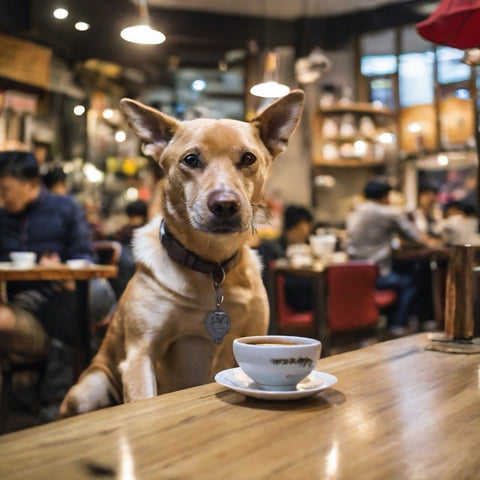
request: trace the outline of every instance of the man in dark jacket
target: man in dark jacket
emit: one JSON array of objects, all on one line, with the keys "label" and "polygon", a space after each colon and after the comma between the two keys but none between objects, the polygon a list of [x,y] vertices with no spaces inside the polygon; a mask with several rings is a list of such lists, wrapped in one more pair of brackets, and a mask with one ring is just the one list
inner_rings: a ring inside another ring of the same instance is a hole
[{"label": "man in dark jacket", "polygon": [[[37,162],[32,154],[25,152],[0,152],[0,198],[4,206],[0,210],[0,261],[8,261],[11,251],[32,251],[36,253],[38,263],[46,265],[65,261],[69,259],[92,259],[89,230],[82,210],[71,197],[51,194],[42,185]],[[76,321],[76,298],[72,282],[19,282],[8,283],[8,304],[0,304],[0,353],[12,357],[18,355],[24,358],[46,358],[46,369],[40,393],[40,408],[38,419],[41,423],[55,420],[60,402],[73,381],[73,353],[71,347],[78,335]],[[30,404],[30,395],[15,393]]]},{"label": "man in dark jacket", "polygon": [[[43,264],[63,262],[76,258],[92,259],[88,227],[81,209],[72,198],[50,194],[42,187],[38,166],[33,155],[26,152],[7,152],[0,152],[0,197],[4,206],[0,210],[0,261],[8,261],[10,252],[15,251],[34,251],[37,255],[37,261]],[[75,294],[72,285],[49,282],[9,282],[8,287],[9,305],[0,304],[0,351],[11,353],[17,353],[33,357],[45,354],[50,338],[56,338],[68,345],[73,345],[76,336],[75,321]]]}]

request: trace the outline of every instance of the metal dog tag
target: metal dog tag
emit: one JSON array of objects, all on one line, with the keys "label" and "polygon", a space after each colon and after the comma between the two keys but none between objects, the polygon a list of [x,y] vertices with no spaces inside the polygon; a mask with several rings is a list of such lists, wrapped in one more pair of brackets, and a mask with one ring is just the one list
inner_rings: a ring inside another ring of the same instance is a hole
[{"label": "metal dog tag", "polygon": [[225,335],[229,332],[230,328],[231,322],[229,315],[224,311],[220,309],[216,309],[208,313],[208,314],[205,320],[206,329],[212,338],[215,344],[221,344]]},{"label": "metal dog tag", "polygon": [[205,322],[206,328],[213,340],[215,344],[221,344],[225,336],[230,330],[231,321],[228,314],[220,308],[223,301],[223,294],[221,286],[225,277],[225,272],[221,266],[218,266],[212,273],[216,299],[216,309],[208,313]]}]

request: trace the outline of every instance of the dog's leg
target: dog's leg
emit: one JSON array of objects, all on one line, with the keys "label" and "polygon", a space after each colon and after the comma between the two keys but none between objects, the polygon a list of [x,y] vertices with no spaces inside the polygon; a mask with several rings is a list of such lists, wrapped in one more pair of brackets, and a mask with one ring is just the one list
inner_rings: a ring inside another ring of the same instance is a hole
[{"label": "dog's leg", "polygon": [[85,413],[119,403],[118,393],[103,370],[93,368],[91,371],[86,371],[80,381],[69,390],[62,403],[59,410],[59,418],[64,418]]},{"label": "dog's leg", "polygon": [[157,395],[157,387],[153,361],[149,352],[139,346],[130,344],[127,348],[127,357],[125,361],[121,363],[119,367],[122,374],[123,389],[124,403],[147,398],[153,397]]}]

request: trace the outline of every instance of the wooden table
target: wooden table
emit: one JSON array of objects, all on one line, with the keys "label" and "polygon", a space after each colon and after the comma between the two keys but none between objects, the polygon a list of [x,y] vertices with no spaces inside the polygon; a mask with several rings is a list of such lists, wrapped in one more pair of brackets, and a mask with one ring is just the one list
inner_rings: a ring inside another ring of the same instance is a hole
[{"label": "wooden table", "polygon": [[86,363],[90,362],[91,356],[90,333],[90,323],[89,314],[87,306],[89,303],[89,280],[93,278],[111,278],[117,275],[117,266],[92,264],[77,268],[71,268],[62,264],[63,265],[45,266],[36,265],[30,268],[21,269],[4,267],[0,268],[1,297],[5,300],[6,283],[12,281],[58,281],[73,280],[76,282],[77,300],[78,306],[76,310],[78,315],[78,322],[80,333],[82,347],[86,356]]},{"label": "wooden table", "polygon": [[406,246],[398,249],[392,249],[392,255],[394,260],[419,260],[423,261],[440,260],[448,261],[452,253],[453,248],[449,246],[425,247],[418,247]]},{"label": "wooden table", "polygon": [[96,412],[23,431],[0,436],[0,479],[79,479],[88,478],[145,479],[254,479],[455,480],[480,478],[479,356],[426,351],[427,335],[419,334],[319,360],[318,369],[337,375],[338,384],[310,398],[289,402],[276,402],[250,399],[214,383]]},{"label": "wooden table", "polygon": [[447,273],[448,263],[453,251],[453,247],[449,246],[425,247],[418,247],[407,246],[392,250],[393,260],[401,265],[405,262],[411,263],[414,262],[426,264],[430,272],[431,280],[431,298],[432,302],[433,316],[438,328],[442,329],[444,324],[445,316],[445,286]]}]

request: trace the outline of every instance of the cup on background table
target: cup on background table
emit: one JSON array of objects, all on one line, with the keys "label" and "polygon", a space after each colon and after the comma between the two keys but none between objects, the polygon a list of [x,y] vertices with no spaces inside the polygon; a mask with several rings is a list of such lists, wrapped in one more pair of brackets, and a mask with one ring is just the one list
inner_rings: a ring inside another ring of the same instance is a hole
[{"label": "cup on background table", "polygon": [[286,256],[292,266],[298,268],[311,266],[313,261],[312,258],[311,247],[307,244],[293,244],[288,246],[286,250]]},{"label": "cup on background table", "polygon": [[309,237],[310,241],[311,250],[314,256],[315,257],[324,260],[328,259],[331,254],[335,251],[336,242],[337,240],[335,235],[329,234],[325,234],[323,235],[312,235]]},{"label": "cup on background table", "polygon": [[13,266],[17,268],[28,268],[34,266],[36,262],[37,254],[34,252],[14,251],[9,254]]}]

